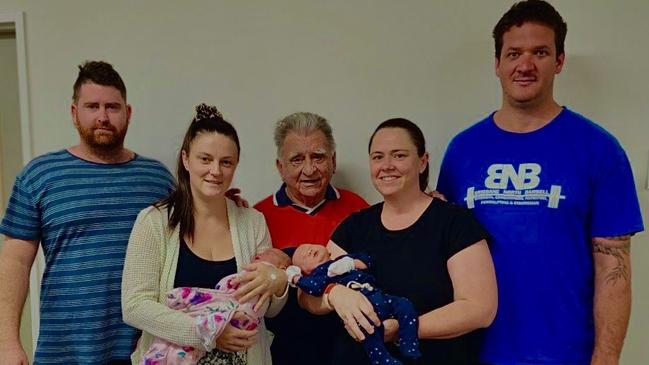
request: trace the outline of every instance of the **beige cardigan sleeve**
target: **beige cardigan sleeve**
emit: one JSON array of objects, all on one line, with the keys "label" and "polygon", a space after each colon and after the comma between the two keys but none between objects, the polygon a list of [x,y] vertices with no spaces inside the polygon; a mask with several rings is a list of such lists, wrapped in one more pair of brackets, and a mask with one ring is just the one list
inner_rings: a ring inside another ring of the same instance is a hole
[{"label": "beige cardigan sleeve", "polygon": [[150,207],[141,212],[138,216],[130,236],[124,267],[122,283],[122,312],[124,321],[129,325],[176,344],[204,348],[196,332],[194,321],[188,314],[168,308],[165,304],[158,302],[163,295],[160,291],[161,275],[170,275],[163,270],[166,247],[170,242],[172,236],[167,227],[166,210],[160,210]]},{"label": "beige cardigan sleeve", "polygon": [[[255,233],[256,253],[258,253],[264,250],[272,247],[271,237],[264,218],[263,214],[255,210],[251,210],[253,213],[253,225]],[[265,317],[272,318],[278,314],[286,303],[288,296],[288,284],[282,296],[277,296],[271,295],[270,304],[265,314]]]}]

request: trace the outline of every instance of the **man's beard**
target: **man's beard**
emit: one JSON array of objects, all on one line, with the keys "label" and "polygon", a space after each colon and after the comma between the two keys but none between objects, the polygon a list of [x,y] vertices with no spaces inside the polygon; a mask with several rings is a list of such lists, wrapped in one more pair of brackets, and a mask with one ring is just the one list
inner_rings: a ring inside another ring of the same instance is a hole
[{"label": "man's beard", "polygon": [[[123,149],[123,144],[128,127],[128,125],[122,130],[120,131],[112,125],[108,123],[93,126],[89,128],[84,128],[77,120],[77,129],[80,136],[84,143],[92,149],[103,154]],[[100,128],[104,129],[108,129],[113,133],[96,133],[96,130]]]}]

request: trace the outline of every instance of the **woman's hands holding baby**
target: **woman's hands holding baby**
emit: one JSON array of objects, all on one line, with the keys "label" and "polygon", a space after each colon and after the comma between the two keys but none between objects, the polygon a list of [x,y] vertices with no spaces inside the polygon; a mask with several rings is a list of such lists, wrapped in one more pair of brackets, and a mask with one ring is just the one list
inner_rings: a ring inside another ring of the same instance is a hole
[{"label": "woman's hands holding baby", "polygon": [[[228,323],[227,323],[223,331],[215,341],[215,347],[220,350],[226,352],[240,352],[246,350],[256,343],[258,330],[257,329],[249,330],[245,330],[237,328]],[[245,320],[245,314],[237,311],[232,318],[234,320]]]},{"label": "woman's hands holding baby", "polygon": [[287,276],[285,271],[264,263],[259,262],[249,264],[243,267],[244,271],[232,282],[241,284],[234,294],[234,296],[239,302],[244,303],[250,301],[259,295],[259,299],[252,309],[256,311],[265,306],[271,298],[271,295],[282,296],[287,287]]},{"label": "woman's hands holding baby", "polygon": [[364,295],[357,291],[348,288],[342,285],[337,285],[331,289],[328,295],[329,302],[338,315],[344,322],[345,328],[351,337],[358,341],[362,341],[366,338],[361,329],[362,327],[366,332],[370,334],[374,332],[374,326],[379,326],[381,322],[375,312],[372,305]]}]

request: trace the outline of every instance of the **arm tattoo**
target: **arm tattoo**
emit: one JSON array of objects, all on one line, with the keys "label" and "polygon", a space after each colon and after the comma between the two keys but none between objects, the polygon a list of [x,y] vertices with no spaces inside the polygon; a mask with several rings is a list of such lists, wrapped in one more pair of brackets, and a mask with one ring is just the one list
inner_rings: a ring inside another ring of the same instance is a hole
[{"label": "arm tattoo", "polygon": [[629,268],[627,267],[626,260],[630,254],[630,235],[624,235],[626,236],[606,237],[603,239],[593,239],[593,253],[596,253],[613,256],[616,260],[616,264],[606,275],[606,283],[614,286],[620,280],[629,281]]}]

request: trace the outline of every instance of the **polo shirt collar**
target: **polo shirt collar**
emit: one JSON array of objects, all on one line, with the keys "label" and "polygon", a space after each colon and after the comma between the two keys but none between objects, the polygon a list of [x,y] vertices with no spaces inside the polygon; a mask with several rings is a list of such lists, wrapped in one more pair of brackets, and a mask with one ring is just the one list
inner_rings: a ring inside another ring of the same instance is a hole
[{"label": "polo shirt collar", "polygon": [[273,201],[274,205],[279,207],[290,206],[303,212],[310,215],[314,214],[325,205],[326,202],[332,200],[336,200],[340,198],[340,193],[333,185],[329,184],[327,187],[325,194],[324,199],[315,206],[311,208],[305,207],[301,205],[294,203],[288,196],[286,189],[286,185],[287,184],[283,183],[277,192],[273,196]]}]

